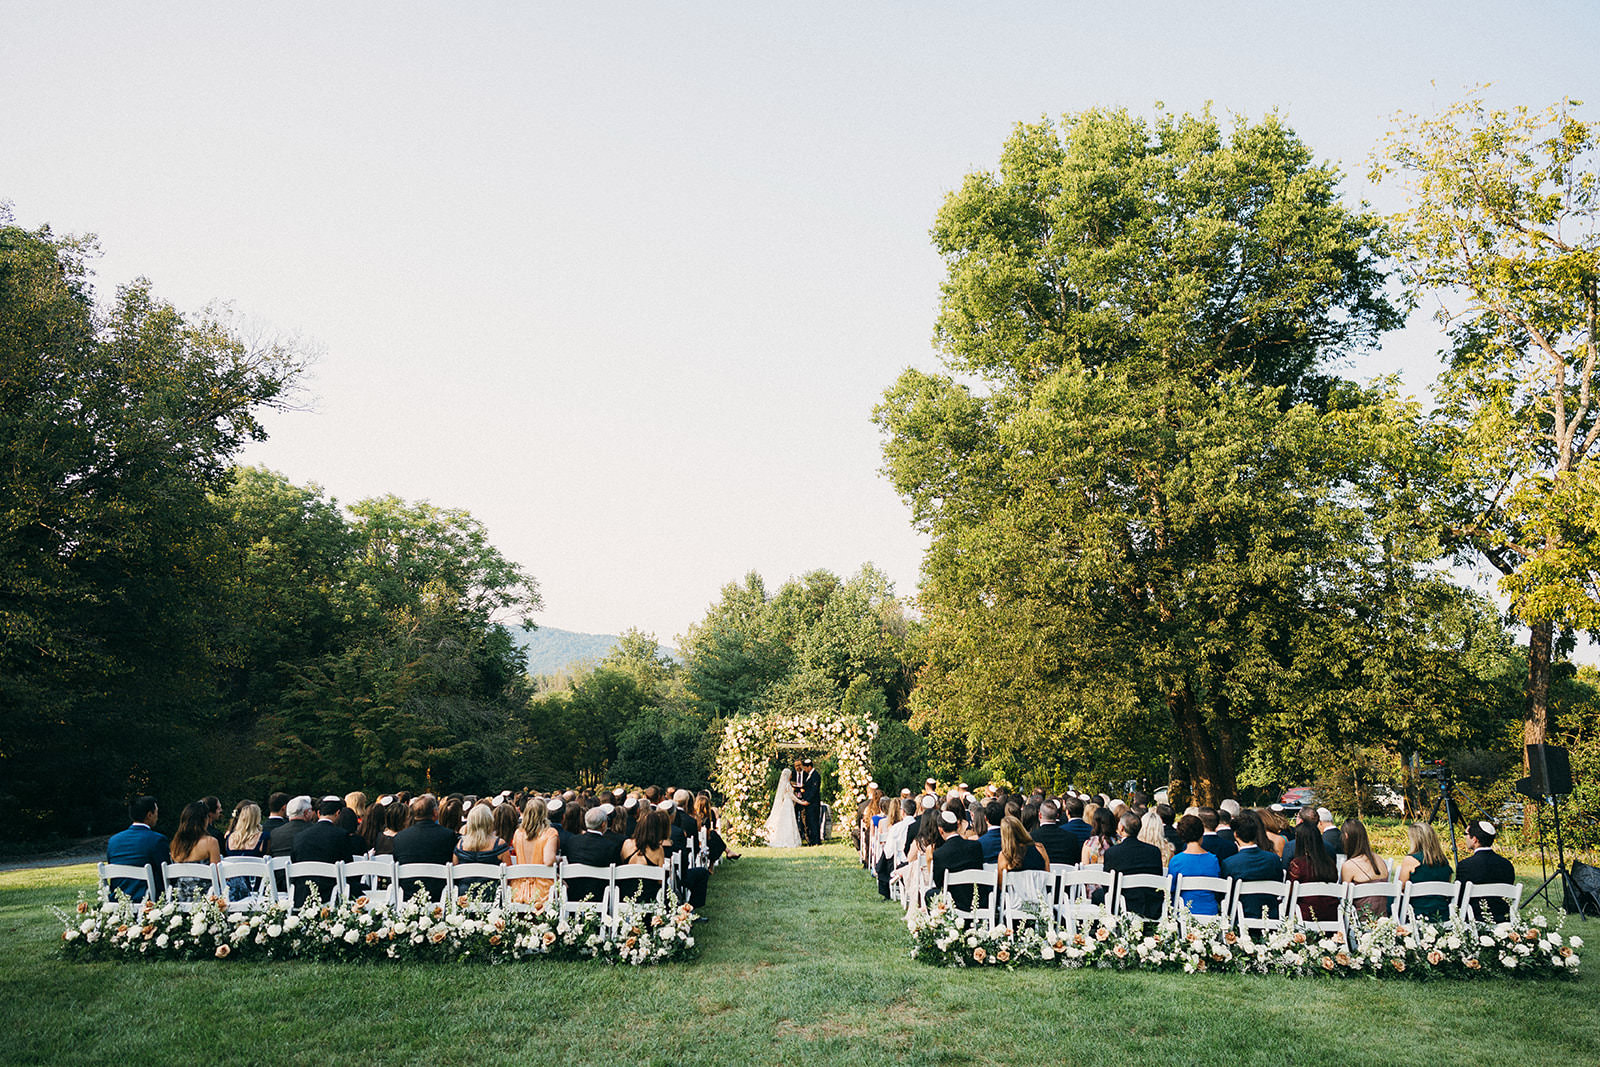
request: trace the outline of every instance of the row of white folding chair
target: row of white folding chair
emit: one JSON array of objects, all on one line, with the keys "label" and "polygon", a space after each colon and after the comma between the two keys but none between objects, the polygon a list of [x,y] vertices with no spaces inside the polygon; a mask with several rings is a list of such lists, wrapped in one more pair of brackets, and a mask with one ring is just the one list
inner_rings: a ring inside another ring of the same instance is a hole
[{"label": "row of white folding chair", "polygon": [[147,864],[142,866],[101,862],[98,865],[98,877],[102,895],[106,901],[111,902],[119,890],[130,896],[135,895],[127,891],[127,887],[112,887],[112,881],[131,881],[144,883],[144,893],[137,899],[146,900],[154,900],[156,896],[156,882],[153,865]]}]

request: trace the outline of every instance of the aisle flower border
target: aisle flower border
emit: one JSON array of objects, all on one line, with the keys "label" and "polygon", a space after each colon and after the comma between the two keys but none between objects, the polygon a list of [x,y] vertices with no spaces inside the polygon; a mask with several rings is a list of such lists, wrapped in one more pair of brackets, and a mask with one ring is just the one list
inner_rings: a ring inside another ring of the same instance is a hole
[{"label": "aisle flower border", "polygon": [[209,897],[187,911],[177,900],[133,903],[121,895],[114,901],[79,898],[73,911],[52,909],[63,923],[62,951],[73,960],[162,959],[484,962],[496,964],[542,959],[567,960],[596,959],[615,964],[644,965],[691,959],[698,953],[692,933],[694,914],[687,903],[666,908],[623,902],[616,925],[608,927],[594,911],[563,918],[553,900],[539,911],[526,913],[472,904],[466,897],[437,904],[421,893],[401,906],[369,906],[365,900],[304,906],[293,913],[280,901],[253,912],[228,912],[223,898]]},{"label": "aisle flower border", "polygon": [[1181,972],[1418,979],[1511,976],[1530,978],[1572,977],[1577,974],[1582,938],[1562,936],[1560,922],[1551,930],[1545,917],[1483,926],[1466,921],[1401,923],[1384,917],[1363,926],[1354,947],[1342,935],[1308,931],[1291,919],[1281,930],[1252,935],[1205,923],[1188,923],[1184,913],[1175,911],[1149,929],[1139,917],[1127,915],[1090,921],[1071,934],[1045,923],[1026,923],[1018,928],[963,925],[943,897],[926,914],[912,913],[907,919],[913,942],[911,958],[939,967],[1050,967]]},{"label": "aisle flower border", "polygon": [[834,753],[838,762],[838,789],[834,805],[851,811],[866,799],[871,777],[871,746],[879,728],[876,723],[864,717],[822,713],[774,712],[740,715],[726,723],[717,761],[715,783],[724,798],[721,829],[724,836],[739,844],[758,844],[765,840],[764,825],[769,814],[771,797],[765,794],[768,762],[779,745],[810,746]]}]

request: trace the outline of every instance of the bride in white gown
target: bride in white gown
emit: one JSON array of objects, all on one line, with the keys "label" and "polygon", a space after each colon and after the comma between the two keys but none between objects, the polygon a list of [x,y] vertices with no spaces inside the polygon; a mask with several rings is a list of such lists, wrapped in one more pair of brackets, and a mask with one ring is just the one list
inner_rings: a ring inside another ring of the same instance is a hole
[{"label": "bride in white gown", "polygon": [[795,800],[791,777],[791,768],[784,768],[778,782],[770,814],[765,826],[768,847],[783,848],[799,848],[802,843],[796,819]]}]

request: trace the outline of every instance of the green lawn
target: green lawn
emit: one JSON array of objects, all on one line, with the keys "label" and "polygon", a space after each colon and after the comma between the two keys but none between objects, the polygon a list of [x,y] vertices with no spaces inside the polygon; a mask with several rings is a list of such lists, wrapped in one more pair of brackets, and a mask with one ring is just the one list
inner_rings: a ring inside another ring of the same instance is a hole
[{"label": "green lawn", "polygon": [[[707,921],[696,930],[704,954],[696,963],[641,969],[549,963],[502,967],[277,963],[65,963],[54,950],[59,927],[45,905],[70,903],[94,879],[91,866],[0,875],[0,1022],[7,1037],[0,1063],[397,1063],[726,1064],[1047,1063],[1127,1065],[1143,1063],[1302,1064],[1594,1063],[1600,1046],[1600,980],[1586,957],[1583,977],[1571,982],[1414,982],[1044,971],[944,971],[912,963],[898,908],[882,902],[846,847],[794,852],[752,850],[714,875]],[[1592,943],[1585,956],[1600,948],[1600,921],[1569,926]]]}]

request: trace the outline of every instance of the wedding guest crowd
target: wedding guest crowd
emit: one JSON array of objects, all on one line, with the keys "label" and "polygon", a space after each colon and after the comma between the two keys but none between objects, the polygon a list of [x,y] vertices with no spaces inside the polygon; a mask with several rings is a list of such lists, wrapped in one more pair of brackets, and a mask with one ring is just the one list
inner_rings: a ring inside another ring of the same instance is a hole
[{"label": "wedding guest crowd", "polygon": [[[239,800],[225,829],[218,826],[223,806],[216,797],[204,798],[183,807],[172,839],[154,829],[161,812],[155,797],[141,796],[130,804],[130,826],[109,839],[105,858],[110,863],[152,867],[158,895],[170,890],[190,897],[207,892],[209,880],[186,875],[169,888],[162,883],[162,863],[214,863],[231,856],[287,857],[291,861],[350,862],[360,858],[392,856],[398,864],[555,864],[558,860],[601,867],[631,863],[663,868],[676,861],[689,904],[702,906],[712,870],[723,858],[738,858],[725,848],[709,793],[652,787],[626,790],[503,793],[493,796],[396,792],[370,800],[361,790],[314,799],[275,791],[266,799],[267,818],[254,800]],[[544,903],[554,882],[552,878],[518,878],[510,883],[512,898],[521,903]],[[599,899],[606,882],[574,877],[567,885],[570,899]],[[297,880],[297,893],[313,887],[325,901],[337,889],[332,878],[312,877]],[[110,888],[142,901],[147,888],[142,878],[112,880]],[[421,887],[437,900],[445,890],[443,879],[421,878],[404,887],[408,894]],[[252,878],[228,878],[229,899],[241,899],[253,890]],[[643,878],[618,880],[623,900],[646,889]],[[458,890],[470,893],[475,879],[457,881]]]},{"label": "wedding guest crowd", "polygon": [[[897,887],[907,908],[920,908],[938,892],[947,873],[991,867],[1003,887],[1005,873],[1065,865],[1135,874],[1220,877],[1244,881],[1363,884],[1390,880],[1390,866],[1373,848],[1364,822],[1353,817],[1336,826],[1329,808],[1302,808],[1293,824],[1275,807],[1246,808],[1233,800],[1176,812],[1158,792],[1155,799],[1139,791],[1123,797],[1069,793],[1054,797],[1041,790],[1020,796],[994,786],[980,799],[964,782],[942,794],[932,778],[919,796],[886,797],[873,785],[857,828],[863,864],[876,874],[880,894],[889,899]],[[1425,822],[1407,826],[1409,854],[1396,863],[1400,884],[1469,881],[1479,884],[1515,882],[1513,865],[1494,851],[1495,826],[1480,820],[1465,830],[1472,853],[1453,874],[1437,833]],[[1338,917],[1338,896],[1306,895],[1297,899],[1301,919],[1327,921]],[[1279,918],[1277,894],[1247,894],[1240,907],[1248,917]],[[1218,914],[1218,896],[1209,890],[1185,890],[1181,898],[1194,915]],[[1417,916],[1438,919],[1448,915],[1448,895],[1417,895],[1412,902]],[[1160,892],[1139,888],[1126,895],[1130,910],[1153,917],[1159,913]],[[1503,921],[1509,910],[1505,900],[1490,898],[1474,902],[1478,917]],[[1387,914],[1387,898],[1359,897],[1357,907],[1366,915]],[[958,908],[971,907],[970,886],[951,894]]]}]

